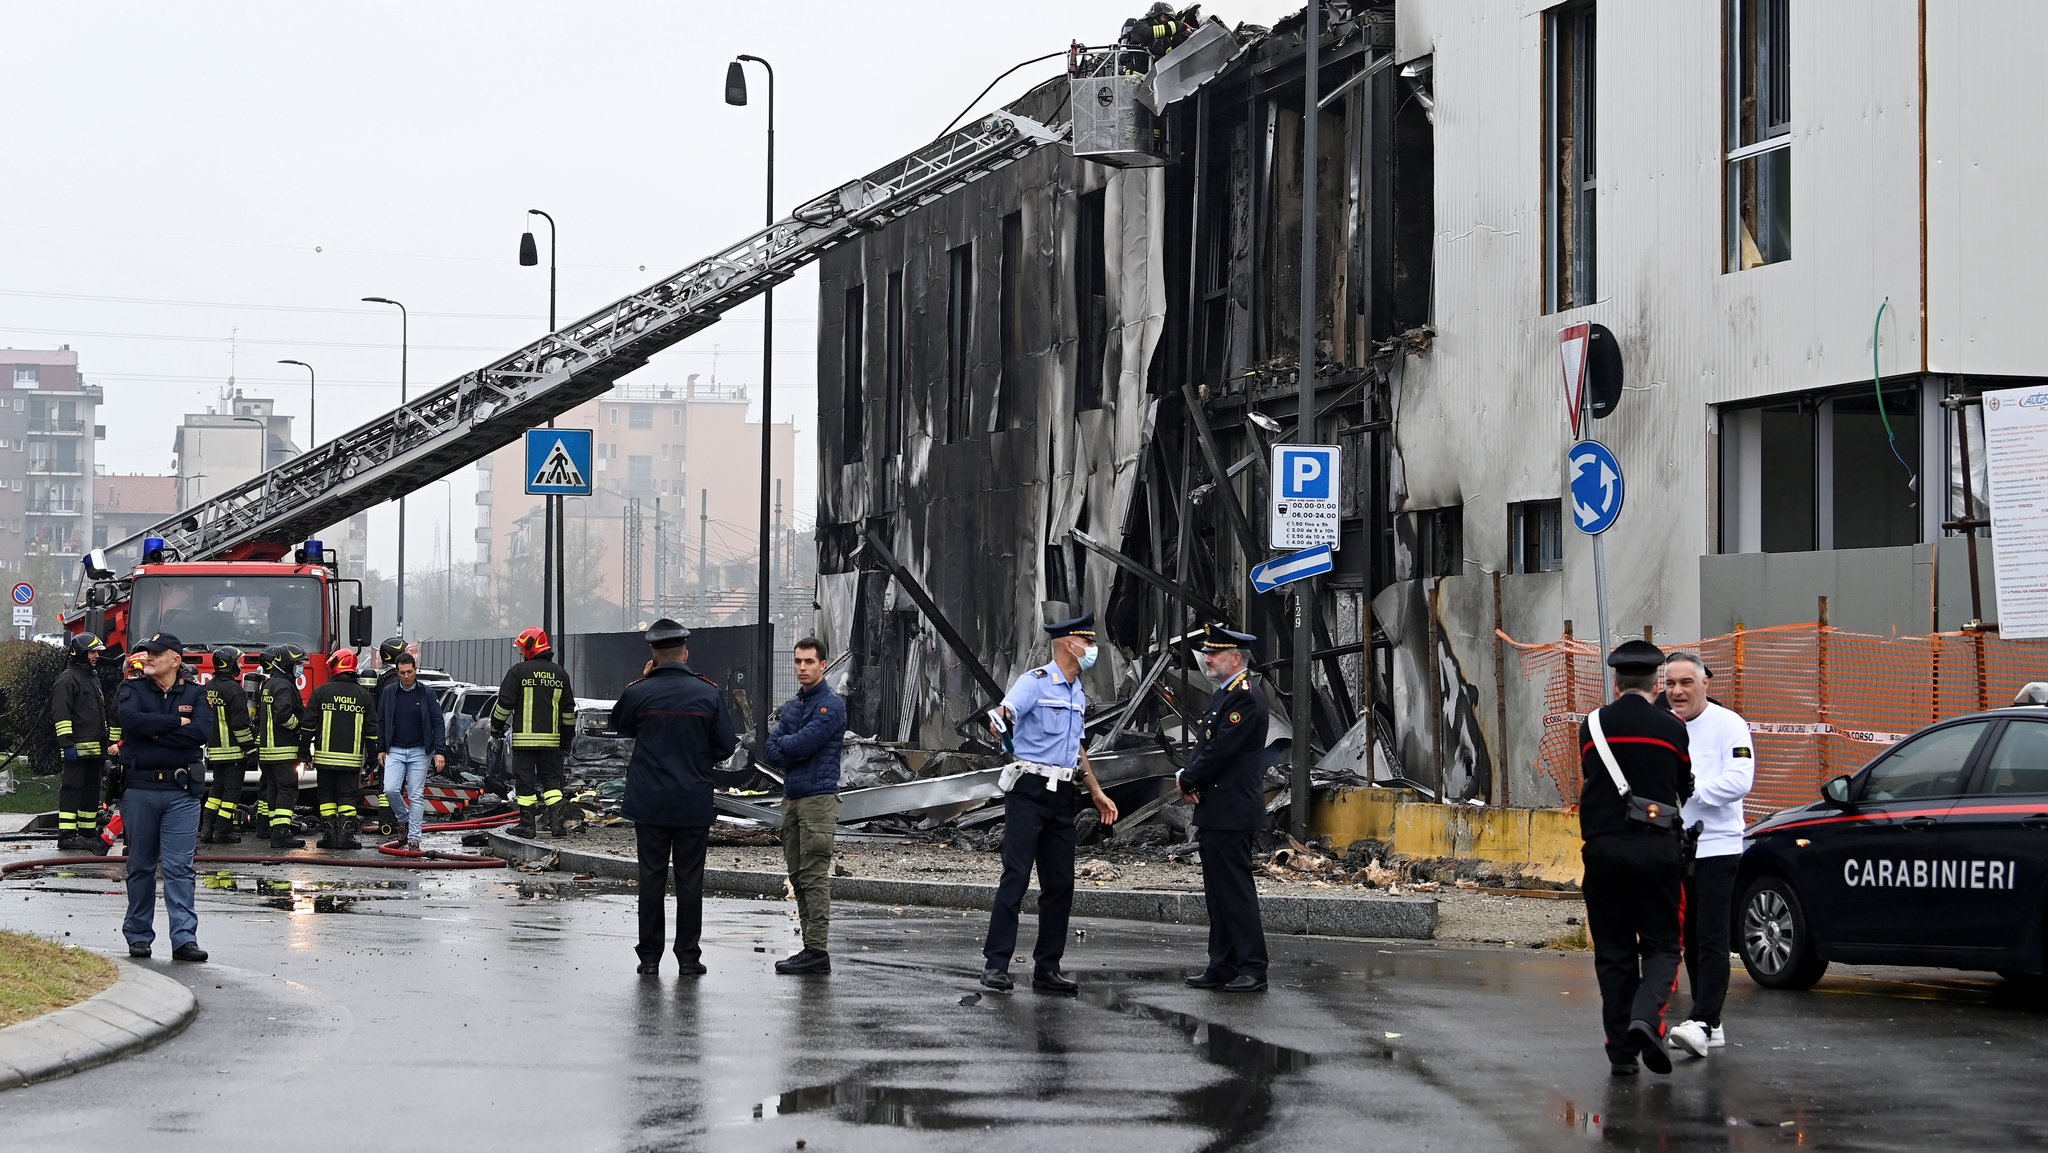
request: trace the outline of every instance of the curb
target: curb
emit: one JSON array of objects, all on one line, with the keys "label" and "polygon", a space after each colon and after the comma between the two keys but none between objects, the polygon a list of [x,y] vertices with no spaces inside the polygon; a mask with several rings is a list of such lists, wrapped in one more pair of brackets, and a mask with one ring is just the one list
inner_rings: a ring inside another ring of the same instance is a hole
[{"label": "curb", "polygon": [[[1438,923],[1437,902],[1432,898],[1383,896],[1321,897],[1261,894],[1261,921],[1267,932],[1358,938],[1432,940]],[[982,910],[993,906],[994,884],[835,877],[831,880],[832,898],[850,902]],[[1185,925],[1207,925],[1206,909],[1202,892],[1151,890],[1108,890],[1076,888],[1072,915]],[[555,857],[557,868],[610,879],[638,881],[638,864],[632,859],[525,839],[496,828],[489,832],[491,852],[515,864]],[[727,896],[783,898],[786,878],[782,872],[706,868],[704,876],[704,893]],[[1036,913],[1036,891],[1026,893],[1024,911]]]},{"label": "curb", "polygon": [[0,1029],[0,1090],[63,1076],[109,1062],[150,1047],[181,1032],[199,1012],[195,996],[185,985],[140,966],[116,962],[120,972],[114,985],[88,999],[44,1015]]}]

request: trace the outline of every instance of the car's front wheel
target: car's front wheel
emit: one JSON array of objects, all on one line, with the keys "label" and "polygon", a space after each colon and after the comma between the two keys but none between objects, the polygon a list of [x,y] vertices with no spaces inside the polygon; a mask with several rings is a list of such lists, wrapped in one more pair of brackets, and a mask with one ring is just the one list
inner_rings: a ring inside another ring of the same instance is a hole
[{"label": "car's front wheel", "polygon": [[1817,955],[1808,921],[1798,896],[1789,882],[1774,875],[1758,878],[1746,891],[1739,913],[1739,946],[1744,965],[1752,980],[1765,988],[1803,990],[1812,987],[1825,973],[1829,963]]}]

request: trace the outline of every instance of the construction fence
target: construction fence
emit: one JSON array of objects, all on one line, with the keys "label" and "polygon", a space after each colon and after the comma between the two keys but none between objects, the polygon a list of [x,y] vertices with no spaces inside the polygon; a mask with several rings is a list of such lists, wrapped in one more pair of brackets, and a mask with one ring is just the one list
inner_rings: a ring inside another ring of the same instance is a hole
[{"label": "construction fence", "polygon": [[[2007,705],[2026,682],[2048,679],[2048,641],[2014,641],[1984,632],[1881,636],[1843,631],[1822,621],[1735,632],[1684,645],[1656,639],[1665,652],[1697,651],[1711,668],[1710,696],[1747,719],[1756,738],[1757,776],[1746,806],[1750,819],[1815,800],[1827,778],[1856,771],[1891,744],[1939,719]],[[1566,637],[1550,643],[1521,643],[1501,632],[1497,639],[1519,654],[1523,676],[1544,686],[1539,764],[1566,805],[1576,804],[1581,784],[1578,730],[1587,710],[1603,701],[1601,658],[1596,644],[1571,636],[1568,623]]]}]

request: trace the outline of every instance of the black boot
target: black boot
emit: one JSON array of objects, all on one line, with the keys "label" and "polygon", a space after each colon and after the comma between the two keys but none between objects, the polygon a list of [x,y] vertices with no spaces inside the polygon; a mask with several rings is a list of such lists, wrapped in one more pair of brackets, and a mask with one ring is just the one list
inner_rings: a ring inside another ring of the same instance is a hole
[{"label": "black boot", "polygon": [[534,837],[537,831],[534,810],[535,806],[520,806],[518,820],[512,828],[513,835],[528,838]]},{"label": "black boot", "polygon": [[240,844],[244,838],[239,830],[236,818],[233,814],[223,811],[217,814],[215,832],[216,839],[214,843],[227,845]]},{"label": "black boot", "polygon": [[570,805],[566,800],[557,802],[550,807],[548,817],[551,834],[559,839],[567,835],[571,818]]},{"label": "black boot", "polygon": [[93,845],[97,843],[97,839],[75,830],[61,832],[57,841],[57,848],[62,852],[91,852]]},{"label": "black boot", "polygon": [[215,844],[215,812],[209,808],[203,811],[198,834],[198,841],[203,844]]},{"label": "black boot", "polygon": [[339,823],[337,818],[323,817],[320,823],[322,834],[317,843],[317,847],[323,849],[337,849],[341,847],[339,840]]},{"label": "black boot", "polygon": [[357,838],[356,833],[360,826],[360,820],[354,817],[343,817],[340,822],[340,847],[344,849],[358,850],[364,847],[362,842]]},{"label": "black boot", "polygon": [[289,823],[271,825],[270,847],[274,849],[299,849],[304,847],[304,842],[295,836]]}]

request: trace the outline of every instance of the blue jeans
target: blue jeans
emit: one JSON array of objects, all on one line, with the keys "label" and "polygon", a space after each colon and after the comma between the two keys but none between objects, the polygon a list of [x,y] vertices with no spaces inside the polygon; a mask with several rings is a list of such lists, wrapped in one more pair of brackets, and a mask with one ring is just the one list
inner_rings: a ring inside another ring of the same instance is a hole
[{"label": "blue jeans", "polygon": [[407,841],[420,838],[424,807],[422,798],[431,758],[426,748],[393,748],[385,750],[384,791],[388,800],[394,824],[405,827]]},{"label": "blue jeans", "polygon": [[168,908],[173,948],[197,941],[194,860],[202,801],[184,790],[130,788],[124,791],[120,805],[127,845],[127,912],[121,930],[130,945],[150,945],[154,939],[156,874],[161,865],[165,902]]}]

